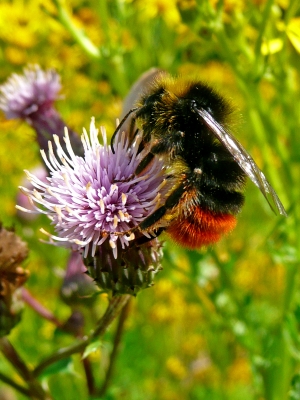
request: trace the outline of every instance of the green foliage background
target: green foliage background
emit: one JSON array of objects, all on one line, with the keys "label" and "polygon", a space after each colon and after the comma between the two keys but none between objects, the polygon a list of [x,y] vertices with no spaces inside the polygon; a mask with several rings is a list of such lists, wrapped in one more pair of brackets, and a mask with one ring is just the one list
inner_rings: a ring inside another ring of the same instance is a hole
[{"label": "green foliage background", "polygon": [[[15,0],[2,0],[0,7],[0,81],[4,81],[12,72],[20,72],[27,63],[56,68],[62,78],[64,98],[56,104],[67,124],[78,132],[89,125],[92,116],[112,134],[126,94],[140,74],[154,66],[182,75],[195,74],[216,88],[233,102],[237,110],[233,131],[265,172],[288,211],[288,219],[274,215],[261,194],[251,182],[247,187],[246,203],[235,231],[212,248],[193,252],[181,249],[166,237],[163,270],[158,276],[154,287],[141,293],[132,300],[113,377],[104,399],[151,400],[203,399],[216,400],[300,400],[300,339],[299,334],[300,312],[299,270],[300,218],[299,200],[300,196],[300,93],[299,89],[300,43],[300,8],[298,0],[210,0],[72,0],[61,1]],[[22,121],[7,121],[1,114],[0,179],[0,218],[5,226],[14,226],[17,233],[30,244],[30,255],[26,265],[31,274],[27,286],[36,298],[61,320],[66,320],[74,309],[60,299],[59,292],[68,254],[63,250],[39,242],[39,228],[48,224],[46,218],[24,223],[16,214],[15,205],[19,185],[24,177],[23,169],[29,169],[39,164],[39,153],[34,132]],[[32,367],[52,352],[72,342],[73,337],[61,332],[26,306],[21,323],[11,332],[9,339]],[[79,354],[41,379],[49,386],[54,399],[89,399]],[[101,348],[91,354],[96,383],[99,387],[105,376],[115,324],[104,337]],[[107,302],[106,295],[100,295],[92,307],[78,306],[85,316],[87,333],[93,326],[93,321],[104,312]],[[10,388],[0,382],[0,399],[25,399]],[[0,370],[20,381],[17,373],[0,356]]]}]

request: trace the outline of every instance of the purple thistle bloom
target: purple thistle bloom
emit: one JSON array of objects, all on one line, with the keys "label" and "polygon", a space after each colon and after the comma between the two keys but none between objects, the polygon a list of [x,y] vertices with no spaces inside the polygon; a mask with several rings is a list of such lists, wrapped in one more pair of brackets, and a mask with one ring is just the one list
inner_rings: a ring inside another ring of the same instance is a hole
[{"label": "purple thistle bloom", "polygon": [[[41,149],[47,149],[49,140],[53,141],[53,135],[57,135],[62,139],[64,134],[64,129],[66,125],[53,105],[55,101],[61,97],[58,94],[61,89],[60,76],[53,70],[44,71],[37,65],[24,68],[24,75],[12,74],[4,84],[0,85],[0,108],[5,114],[7,119],[21,119],[25,121],[34,128],[37,133],[37,139]],[[77,134],[69,129],[69,135],[73,143],[73,148],[76,153],[81,155],[77,149],[81,147],[79,138]]]},{"label": "purple thistle bloom", "polygon": [[51,220],[57,235],[48,234],[51,243],[61,244],[76,250],[84,250],[84,257],[95,255],[97,248],[105,242],[110,244],[115,260],[119,251],[125,249],[135,237],[132,229],[137,228],[142,221],[164,203],[168,193],[172,186],[170,180],[165,179],[165,169],[163,160],[156,158],[139,176],[134,175],[136,168],[147,153],[147,149],[138,153],[141,137],[137,136],[135,142],[130,145],[125,133],[119,133],[116,139],[115,154],[107,143],[105,129],[101,130],[104,145],[99,144],[98,133],[93,118],[90,127],[90,138],[84,129],[82,139],[84,151],[84,157],[76,156],[73,151],[67,129],[65,133],[65,144],[67,151],[63,150],[58,137],[54,136],[56,147],[56,156],[54,152],[50,141],[48,158],[42,149],[42,156],[51,174],[45,183],[27,171],[27,176],[35,189],[21,188],[34,205],[35,211],[25,210],[21,207],[16,207],[24,211],[46,214]]},{"label": "purple thistle bloom", "polygon": [[54,70],[42,71],[39,66],[35,65],[24,69],[24,74],[20,75],[13,73],[7,82],[0,86],[0,91],[2,94],[0,98],[0,108],[5,114],[7,119],[24,119],[31,122],[33,114],[37,112],[44,107],[49,107],[58,98],[58,94],[61,89],[60,78],[58,74]]}]

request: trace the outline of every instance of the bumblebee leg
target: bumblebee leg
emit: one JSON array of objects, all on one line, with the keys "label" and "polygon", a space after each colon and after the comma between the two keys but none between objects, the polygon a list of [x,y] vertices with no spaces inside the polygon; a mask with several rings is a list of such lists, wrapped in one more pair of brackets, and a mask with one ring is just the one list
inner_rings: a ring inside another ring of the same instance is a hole
[{"label": "bumblebee leg", "polygon": [[139,246],[143,245],[151,241],[159,236],[165,229],[166,228],[160,227],[162,228],[158,228],[154,233],[154,236],[150,237],[150,238],[145,236],[138,238],[134,243],[134,245]]},{"label": "bumblebee leg", "polygon": [[136,169],[135,174],[138,175],[148,166],[153,159],[155,155],[153,153],[149,152],[141,161],[138,165]]},{"label": "bumblebee leg", "polygon": [[[165,204],[160,207],[144,220],[142,223],[126,232],[114,232],[114,234],[122,236],[126,233],[128,234],[133,232],[137,230],[142,231],[149,231],[151,227],[157,223],[157,222],[163,218],[167,211],[178,205],[183,194],[185,190],[185,184],[181,183],[173,192],[167,199]],[[137,239],[132,243],[136,243],[139,245],[146,243],[154,238],[159,236],[167,227],[157,227],[159,228],[152,227],[154,232],[153,237],[149,238],[145,236],[146,237],[141,237]]]},{"label": "bumblebee leg", "polygon": [[149,229],[149,228],[160,220],[167,212],[169,210],[178,205],[183,194],[185,190],[185,187],[184,182],[177,187],[167,199],[164,205],[160,207],[155,211],[148,217],[138,226],[141,231]]},{"label": "bumblebee leg", "polygon": [[149,228],[157,222],[166,214],[167,210],[167,209],[165,205],[159,208],[143,221],[139,226],[139,227],[141,231],[149,229]]},{"label": "bumblebee leg", "polygon": [[[144,148],[145,144],[144,139],[142,139],[139,145],[138,151],[137,154],[139,154]],[[133,137],[132,137],[131,142],[131,144],[137,135],[139,131],[139,129],[137,128],[134,133]],[[132,130],[134,127],[133,125]]]}]

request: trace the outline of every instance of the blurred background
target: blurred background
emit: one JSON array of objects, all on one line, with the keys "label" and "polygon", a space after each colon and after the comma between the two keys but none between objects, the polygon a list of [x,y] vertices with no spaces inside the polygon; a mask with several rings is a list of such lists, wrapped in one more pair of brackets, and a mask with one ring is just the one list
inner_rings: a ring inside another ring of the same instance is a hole
[{"label": "blurred background", "polygon": [[[300,46],[300,5],[298,0],[102,0],[2,0],[0,6],[0,82],[4,82],[12,72],[21,73],[26,64],[39,64],[43,69],[54,68],[61,76],[63,97],[55,104],[67,125],[79,133],[89,127],[91,116],[95,117],[97,126],[104,125],[109,135],[113,134],[117,117],[121,114],[123,101],[132,85],[142,73],[155,66],[176,75],[195,75],[215,88],[236,107],[233,131],[267,176],[288,211],[288,218],[274,215],[260,192],[250,181],[247,186],[245,207],[238,218],[237,228],[214,247],[197,251],[185,251],[165,237],[163,269],[157,276],[155,285],[132,299],[123,329],[119,353],[114,363],[114,373],[102,398],[120,400],[180,400],[184,399],[235,400],[300,400],[300,304],[299,277],[300,211],[299,205],[300,185],[300,93],[299,88]],[[104,312],[107,302],[106,294],[102,294],[89,302],[67,301],[60,296],[68,255],[66,250],[40,243],[40,226],[47,227],[47,219],[40,216],[34,220],[26,220],[16,212],[15,205],[19,187],[25,176],[23,170],[37,167],[41,161],[34,131],[24,122],[13,120],[7,121],[1,112],[0,179],[0,219],[5,226],[13,226],[19,236],[29,244],[30,254],[25,265],[31,274],[26,286],[34,297],[64,322],[76,311],[85,319],[84,330],[89,333],[94,321]],[[8,337],[26,361],[33,366],[53,351],[70,343],[74,339],[51,322],[42,318],[26,306],[21,320]],[[44,375],[54,399],[89,399],[79,354]],[[117,321],[105,336],[101,346],[89,356],[95,373],[95,385],[102,386],[117,327]],[[0,399],[26,399],[22,395],[0,382]],[[18,379],[15,371],[0,356],[0,370]]]}]

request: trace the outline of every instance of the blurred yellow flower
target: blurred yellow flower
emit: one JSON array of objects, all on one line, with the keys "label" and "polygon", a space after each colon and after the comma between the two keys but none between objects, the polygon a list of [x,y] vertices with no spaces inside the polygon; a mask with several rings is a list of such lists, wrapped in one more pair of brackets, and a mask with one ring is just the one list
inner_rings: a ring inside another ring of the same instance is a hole
[{"label": "blurred yellow flower", "polygon": [[294,47],[299,54],[300,52],[300,17],[299,17],[291,19],[288,25],[286,31],[288,37]]},{"label": "blurred yellow flower", "polygon": [[45,29],[46,25],[40,22],[44,20],[45,14],[42,13],[39,5],[39,1],[34,1],[23,2],[17,1],[8,3],[3,1],[0,5],[0,38],[5,42],[24,48],[30,48],[34,46],[39,38],[38,32]]},{"label": "blurred yellow flower", "polygon": [[157,18],[158,17],[162,17],[168,26],[172,27],[176,26],[180,23],[181,19],[180,14],[177,7],[177,0],[137,0],[136,4],[138,8],[142,11],[142,15],[144,20]]},{"label": "blurred yellow flower", "polygon": [[[234,12],[241,11],[245,8],[246,4],[244,1],[240,0],[226,0],[223,2],[224,10],[226,13],[230,13]],[[216,0],[210,0],[211,4],[215,7],[217,7],[219,2]]]},{"label": "blurred yellow flower", "polygon": [[181,348],[182,353],[186,356],[191,357],[194,359],[196,354],[199,354],[206,346],[205,340],[203,336],[191,332],[187,337],[182,343]]},{"label": "blurred yellow flower", "polygon": [[166,362],[166,367],[169,373],[175,378],[180,380],[185,378],[187,374],[187,372],[186,368],[182,362],[178,357],[172,356],[168,358]]},{"label": "blurred yellow flower", "polygon": [[197,4],[196,0],[178,0],[177,3],[179,9],[184,10],[189,10],[194,8],[197,7]]},{"label": "blurred yellow flower", "polygon": [[229,367],[227,372],[228,380],[229,385],[235,385],[239,383],[246,383],[246,384],[250,382],[252,377],[251,370],[248,359],[245,355],[243,357],[241,354],[241,356],[235,359]]},{"label": "blurred yellow flower", "polygon": [[[255,255],[248,254],[244,261],[238,264],[234,276],[234,282],[236,286],[245,291],[250,292],[255,295],[263,295],[267,297],[275,299],[282,295],[285,283],[285,268],[281,265],[274,265],[267,254],[258,254],[257,251]],[[251,263],[250,259],[255,259],[255,263]]]},{"label": "blurred yellow flower", "polygon": [[22,65],[26,64],[28,56],[25,50],[14,46],[7,46],[4,50],[4,54],[7,61],[13,65]]},{"label": "blurred yellow flower", "polygon": [[267,55],[274,54],[282,50],[283,46],[283,40],[279,38],[275,38],[273,39],[264,41],[262,44],[261,49],[261,53],[266,56]]}]

